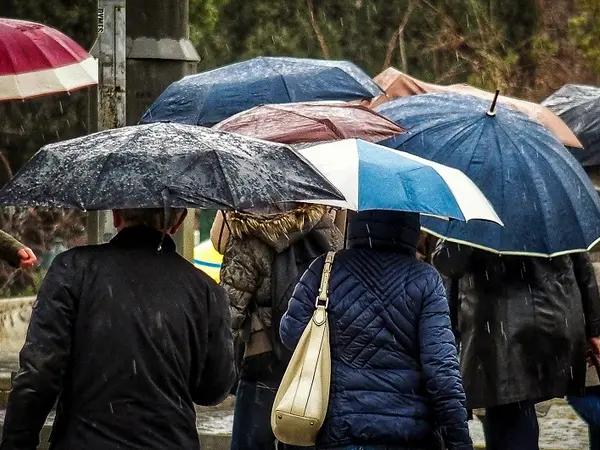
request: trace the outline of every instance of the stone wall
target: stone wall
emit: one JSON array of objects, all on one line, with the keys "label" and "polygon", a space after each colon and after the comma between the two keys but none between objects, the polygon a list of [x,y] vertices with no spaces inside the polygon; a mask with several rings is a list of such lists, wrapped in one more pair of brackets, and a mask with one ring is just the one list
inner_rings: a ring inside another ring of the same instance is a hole
[{"label": "stone wall", "polygon": [[23,298],[0,299],[0,370],[2,363],[17,362],[18,354],[24,342],[33,304],[35,297],[21,297]]}]

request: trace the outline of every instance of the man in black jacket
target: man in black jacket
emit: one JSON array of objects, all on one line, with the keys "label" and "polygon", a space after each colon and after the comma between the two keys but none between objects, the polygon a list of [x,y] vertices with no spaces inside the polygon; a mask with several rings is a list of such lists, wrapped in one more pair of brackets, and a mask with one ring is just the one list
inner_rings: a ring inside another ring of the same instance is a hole
[{"label": "man in black jacket", "polygon": [[185,210],[173,210],[167,224],[163,210],[124,210],[114,212],[114,222],[119,234],[108,244],[75,248],[56,257],[43,283],[34,306],[25,344],[20,355],[20,369],[14,381],[7,408],[0,450],[34,450],[38,444],[40,431],[48,414],[60,394],[51,440],[52,450],[73,449],[101,450],[122,449],[199,449],[194,404],[208,405],[217,404],[226,397],[234,380],[233,355],[229,306],[223,291],[216,283],[177,254],[174,242],[168,235],[175,233],[185,217]]}]

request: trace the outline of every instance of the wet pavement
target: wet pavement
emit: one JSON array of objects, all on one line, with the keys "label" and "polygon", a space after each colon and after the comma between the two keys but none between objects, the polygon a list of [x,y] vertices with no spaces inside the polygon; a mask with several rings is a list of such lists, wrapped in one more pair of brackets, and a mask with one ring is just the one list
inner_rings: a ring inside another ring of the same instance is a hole
[{"label": "wet pavement", "polygon": [[[540,448],[546,450],[576,450],[582,450],[587,449],[588,441],[587,426],[576,414],[564,400],[555,400],[547,415],[538,419],[540,427]],[[470,422],[471,435],[475,445],[483,449],[484,441],[481,423],[477,419]]]},{"label": "wet pavement", "polygon": [[[546,416],[539,418],[540,428],[540,449],[545,450],[582,450],[587,449],[587,427],[564,401],[556,401]],[[232,398],[227,403],[216,407],[209,408],[197,407],[197,421],[198,431],[205,446],[210,449],[224,449],[228,448],[233,418]],[[484,442],[481,424],[477,419],[470,422],[471,434],[476,448],[483,448]],[[4,411],[0,409],[0,424],[4,419]],[[47,420],[47,425],[52,424],[53,416]]]},{"label": "wet pavement", "polygon": [[[540,448],[544,450],[582,450],[587,449],[587,427],[563,400],[555,400],[547,415],[539,418],[540,430]],[[197,427],[205,450],[224,450],[228,448],[233,419],[233,410],[234,398],[230,397],[221,405],[214,407],[197,407]],[[471,435],[477,448],[482,449],[484,444],[482,428],[479,420],[475,419],[470,424]],[[9,361],[0,357],[0,373],[9,377],[10,371],[18,368],[15,360]],[[0,425],[4,420],[4,410],[0,406]],[[52,425],[53,415],[47,420],[47,425]]]},{"label": "wet pavement", "polygon": [[[587,433],[587,427],[563,400],[555,400],[547,415],[539,418],[540,430],[540,449],[545,450],[582,450],[587,449],[588,440]],[[198,428],[201,435],[230,435],[233,420],[232,399],[229,399],[227,404],[213,408],[197,408],[198,420]],[[477,448],[484,448],[484,442],[483,433],[480,421],[476,419],[469,423],[472,439]]]}]

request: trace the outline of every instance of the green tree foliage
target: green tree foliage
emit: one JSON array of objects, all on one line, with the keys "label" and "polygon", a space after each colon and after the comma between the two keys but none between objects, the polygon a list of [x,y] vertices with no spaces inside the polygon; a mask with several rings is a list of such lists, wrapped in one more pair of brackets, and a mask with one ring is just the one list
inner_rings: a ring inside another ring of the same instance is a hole
[{"label": "green tree foliage", "polygon": [[[389,65],[394,65],[426,80],[445,82],[472,82],[487,87],[505,84],[517,64],[524,57],[512,51],[513,42],[527,41],[535,30],[535,8],[522,18],[520,27],[514,27],[515,18],[519,13],[517,0],[497,0],[501,13],[494,14],[484,0],[467,0],[458,4],[453,0],[398,0],[394,2],[379,0],[332,0],[324,2],[301,1],[292,3],[273,0],[243,2],[242,4],[224,0],[214,3],[217,21],[211,22],[211,33],[194,42],[203,58],[202,70],[260,55],[283,55],[352,60],[374,76]],[[513,9],[507,9],[506,3],[511,1]],[[201,0],[191,0],[193,5]]]},{"label": "green tree foliage", "polygon": [[597,0],[580,0],[577,2],[578,10],[578,14],[570,19],[569,26],[570,37],[575,44],[583,53],[586,59],[593,68],[595,72],[600,73],[600,2]]},{"label": "green tree foliage", "polygon": [[[491,90],[500,87],[504,93],[540,100],[565,82],[600,82],[600,0],[251,0],[250,0],[190,0],[190,37],[202,58],[199,67],[201,71],[260,55],[347,59],[356,63],[373,76],[390,64],[426,81],[448,84],[466,82]],[[0,181],[5,182],[43,144],[88,133],[88,90],[83,90],[70,95],[60,95],[20,102],[0,102]],[[0,15],[37,21],[56,27],[89,50],[95,39],[94,25],[97,0],[1,0]],[[73,219],[50,212],[28,220],[45,233],[57,233],[56,223]],[[7,215],[0,216],[0,225],[27,239],[23,221],[11,222]],[[202,238],[206,238],[212,217],[209,212],[200,215]],[[48,247],[51,234],[39,238],[40,252]],[[70,234],[76,236],[76,226]]]}]

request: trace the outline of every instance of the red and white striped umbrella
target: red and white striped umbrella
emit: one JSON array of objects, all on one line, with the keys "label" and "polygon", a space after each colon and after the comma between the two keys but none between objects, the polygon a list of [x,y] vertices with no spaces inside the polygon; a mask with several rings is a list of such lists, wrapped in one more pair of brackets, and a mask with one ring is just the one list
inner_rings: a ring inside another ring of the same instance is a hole
[{"label": "red and white striped umbrella", "polygon": [[0,100],[24,99],[53,93],[66,92],[97,84],[98,80],[97,61],[74,41],[56,29],[37,23],[11,19],[0,18]]}]

